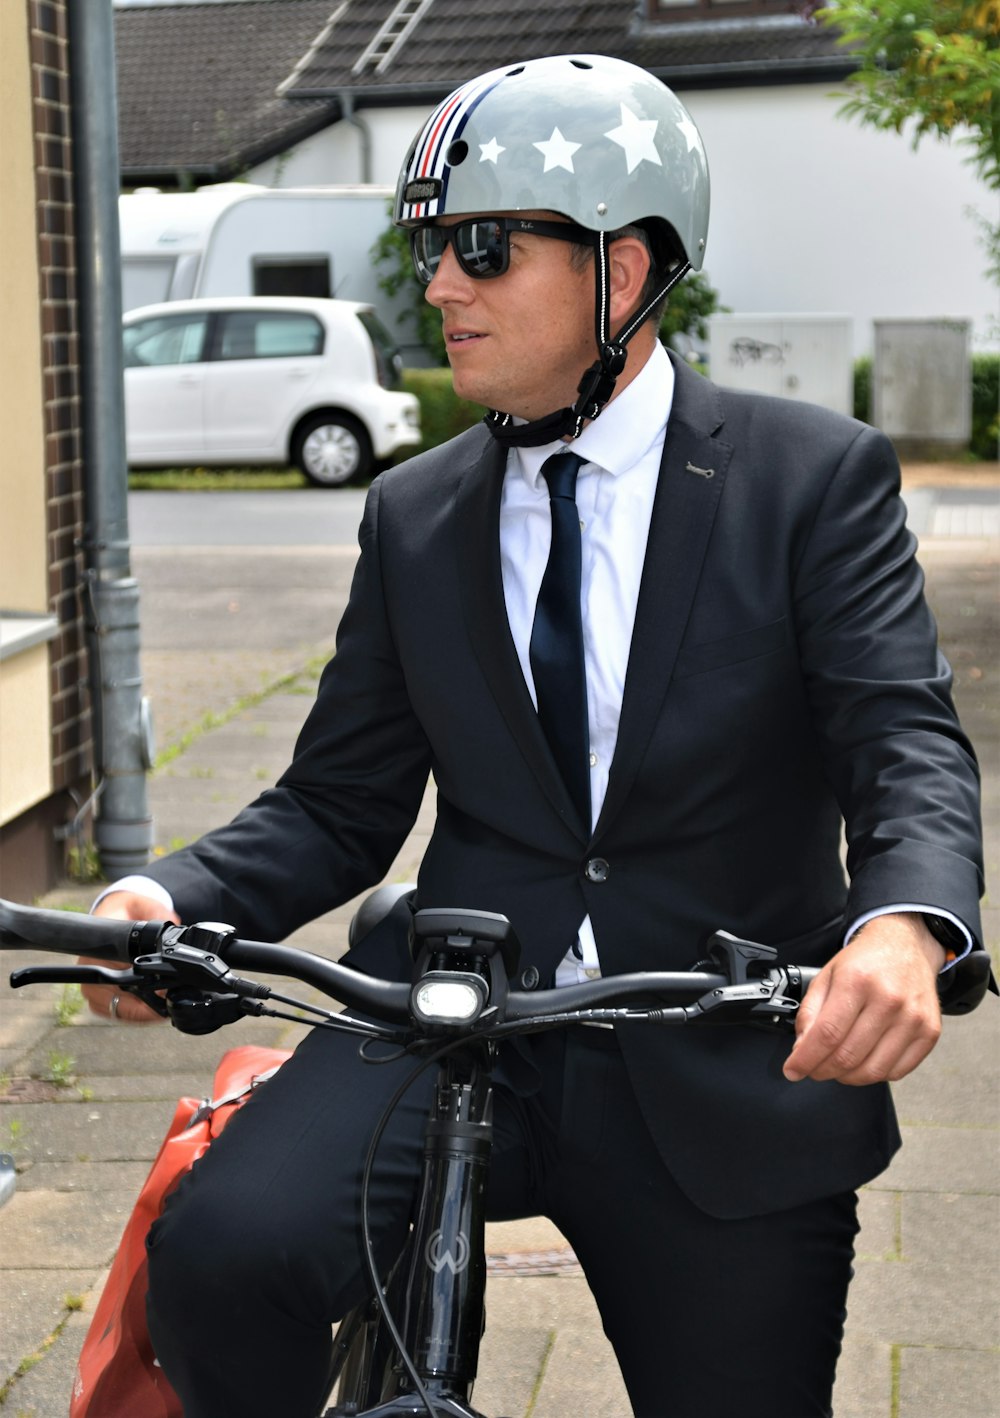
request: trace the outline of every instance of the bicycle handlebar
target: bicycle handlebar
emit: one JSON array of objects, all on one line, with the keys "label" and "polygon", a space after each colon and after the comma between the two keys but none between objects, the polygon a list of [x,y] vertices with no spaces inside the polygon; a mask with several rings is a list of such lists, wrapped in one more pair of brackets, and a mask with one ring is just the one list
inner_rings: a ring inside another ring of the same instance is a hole
[{"label": "bicycle handlebar", "polygon": [[[239,939],[229,926],[208,922],[182,927],[162,922],[135,922],[27,907],[0,900],[0,945],[16,948],[32,947],[132,965],[134,970],[122,972],[86,966],[31,967],[15,972],[10,981],[15,987],[47,981],[103,983],[121,988],[162,989],[174,984],[230,993],[247,1000],[265,998],[269,987],[233,975],[233,969],[250,969],[297,980],[350,1007],[366,1011],[389,1024],[413,1024],[412,985],[387,981],[292,946]],[[682,1006],[700,1003],[699,1017],[710,1015],[715,1003],[750,1007],[780,997],[790,1017],[816,971],[783,965],[752,979],[733,971],[644,972],[604,977],[560,988],[507,993],[501,1018],[515,1030],[518,1024],[640,1004],[662,1013],[665,1001]],[[719,935],[727,945],[745,946],[766,960],[773,952]]]},{"label": "bicycle handlebar", "polygon": [[24,948],[34,945],[44,950],[59,953],[90,956],[94,958],[128,964],[138,955],[156,947],[166,923],[126,921],[85,915],[75,912],[28,907],[0,899],[0,946]]}]

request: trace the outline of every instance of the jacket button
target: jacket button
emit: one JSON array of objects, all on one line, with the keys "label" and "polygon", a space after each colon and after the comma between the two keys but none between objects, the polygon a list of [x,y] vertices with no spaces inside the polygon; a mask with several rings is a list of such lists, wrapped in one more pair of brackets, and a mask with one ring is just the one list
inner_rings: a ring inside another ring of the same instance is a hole
[{"label": "jacket button", "polygon": [[539,983],[540,975],[538,969],[534,966],[528,966],[522,973],[520,979],[520,983],[523,989],[528,991],[536,989]]},{"label": "jacket button", "polygon": [[584,870],[585,877],[592,883],[602,883],[606,881],[610,873],[610,868],[606,858],[596,857],[587,861]]}]

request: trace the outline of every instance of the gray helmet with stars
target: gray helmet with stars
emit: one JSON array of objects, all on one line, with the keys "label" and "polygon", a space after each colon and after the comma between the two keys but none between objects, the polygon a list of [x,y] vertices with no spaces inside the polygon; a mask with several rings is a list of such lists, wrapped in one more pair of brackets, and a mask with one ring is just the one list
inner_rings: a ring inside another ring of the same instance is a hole
[{"label": "gray helmet with stars", "polygon": [[667,224],[675,251],[696,271],[703,265],[709,214],[709,173],[701,138],[688,112],[669,88],[635,65],[600,55],[568,55],[537,59],[497,69],[468,82],[442,102],[420,130],[405,161],[397,187],[393,219],[404,228],[418,226],[442,216],[544,209],[558,213],[591,231],[608,233],[630,224]]}]

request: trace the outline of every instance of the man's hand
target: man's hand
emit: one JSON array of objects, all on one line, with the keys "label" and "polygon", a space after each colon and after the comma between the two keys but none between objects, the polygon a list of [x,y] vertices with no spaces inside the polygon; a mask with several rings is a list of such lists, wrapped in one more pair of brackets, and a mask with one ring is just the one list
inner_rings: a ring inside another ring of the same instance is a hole
[{"label": "man's hand", "polygon": [[[161,1016],[142,1001],[128,993],[117,994],[111,986],[84,985],[81,990],[92,1012],[100,1016],[135,1023],[161,1022]],[[162,903],[130,892],[110,892],[95,909],[94,916],[140,921],[168,919],[179,925],[179,916],[165,911]],[[79,963],[98,965],[113,968],[127,968],[102,960],[82,956]]]},{"label": "man's hand", "polygon": [[881,916],[869,921],[817,976],[807,992],[796,1018],[796,1043],[784,1067],[785,1077],[794,1082],[806,1077],[855,1085],[901,1079],[918,1065],[935,1045],[942,1029],[936,978],[946,954],[915,912]]}]

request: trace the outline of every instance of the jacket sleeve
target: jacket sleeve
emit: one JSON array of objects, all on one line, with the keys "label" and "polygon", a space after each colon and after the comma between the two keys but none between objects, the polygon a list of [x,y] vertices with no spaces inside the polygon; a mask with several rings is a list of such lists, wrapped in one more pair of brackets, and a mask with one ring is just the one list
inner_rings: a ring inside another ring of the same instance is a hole
[{"label": "jacket sleeve", "polygon": [[981,940],[978,901],[983,887],[978,770],[973,750],[961,729],[951,697],[952,671],[938,649],[935,623],[923,595],[923,575],[915,558],[915,537],[906,529],[897,459],[888,438],[866,428],[852,442],[829,481],[793,571],[801,661],[825,767],[845,817],[850,891],[847,920],[902,901],[950,910]]},{"label": "jacket sleeve", "polygon": [[380,880],[405,839],[418,812],[429,770],[429,746],[410,705],[384,602],[379,531],[380,478],[369,493],[360,532],[361,554],[337,637],[335,654],[322,674],[316,701],[297,740],[293,761],[278,782],[227,824],[150,868],[147,874],[168,889],[183,920],[218,919],[258,938],[277,940]]}]

